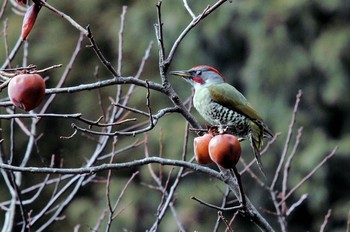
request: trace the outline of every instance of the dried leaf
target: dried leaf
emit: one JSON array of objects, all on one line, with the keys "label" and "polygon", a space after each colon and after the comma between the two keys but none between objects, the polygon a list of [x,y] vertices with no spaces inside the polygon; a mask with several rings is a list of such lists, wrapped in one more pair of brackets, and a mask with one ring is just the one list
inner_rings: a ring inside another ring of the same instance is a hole
[{"label": "dried leaf", "polygon": [[25,40],[29,34],[34,25],[35,22],[38,14],[41,8],[41,5],[37,4],[34,3],[34,4],[30,6],[27,10],[23,20],[22,27],[22,32],[21,34],[22,40]]}]

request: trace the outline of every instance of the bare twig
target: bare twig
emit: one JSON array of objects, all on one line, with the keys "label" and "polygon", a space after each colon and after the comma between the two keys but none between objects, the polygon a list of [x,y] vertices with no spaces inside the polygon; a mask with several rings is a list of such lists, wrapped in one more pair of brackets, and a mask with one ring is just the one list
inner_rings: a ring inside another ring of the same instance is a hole
[{"label": "bare twig", "polygon": [[148,81],[146,81],[147,87],[146,101],[146,105],[148,110],[148,114],[150,122],[150,125],[153,129],[154,125],[154,122],[152,112],[150,100],[150,91]]},{"label": "bare twig", "polygon": [[18,15],[23,16],[24,16],[27,9],[29,7],[28,4],[24,5],[18,3],[17,0],[10,0],[10,2],[12,6],[12,11]]},{"label": "bare twig", "polygon": [[[266,231],[274,231],[274,230],[271,226],[266,220],[257,210],[255,207],[248,198],[247,196],[246,199],[246,206],[243,211],[239,212],[244,214],[242,215],[249,217],[251,221],[255,223],[261,230]],[[220,173],[222,177],[222,181],[227,184],[230,189],[235,195],[238,199],[240,196],[240,191],[239,186],[236,179],[232,178],[231,171],[220,168]]]},{"label": "bare twig", "polygon": [[286,216],[289,216],[294,210],[295,209],[299,206],[307,199],[308,195],[309,194],[303,194],[297,202],[296,202],[291,205],[286,213]]},{"label": "bare twig", "polygon": [[231,211],[240,210],[242,209],[242,205],[235,206],[231,207],[221,207],[211,204],[199,199],[196,197],[193,196],[190,198],[206,206],[214,209],[220,211]]},{"label": "bare twig", "polygon": [[251,168],[250,170],[250,165],[254,164],[256,162],[254,158],[249,164],[246,164],[246,163],[243,157],[241,157],[240,160],[241,163],[243,164],[244,168],[240,173],[241,176],[244,172],[248,172],[252,178],[253,179],[262,187],[266,188],[266,186],[265,182],[260,179],[252,170]]},{"label": "bare twig", "polygon": [[[229,225],[231,226],[233,222],[239,213],[239,211],[236,211],[232,216],[231,221],[230,219]],[[231,229],[231,227],[227,227],[229,228],[226,228],[225,232],[226,232],[230,231],[228,230]]]},{"label": "bare twig", "polygon": [[18,203],[20,211],[21,216],[24,223],[22,229],[23,231],[25,227],[26,229],[28,225],[28,221],[26,212],[22,202],[22,196],[20,192],[19,187],[17,186],[15,174],[11,172],[10,174],[12,185],[16,194],[16,199],[18,199]]},{"label": "bare twig", "polygon": [[[60,80],[56,86],[56,88],[60,88],[64,83],[68,76],[71,70],[75,60],[80,50],[83,37],[82,34],[81,34],[79,38],[74,52],[63,74],[60,79]],[[52,94],[46,101],[40,112],[42,113],[46,112],[48,108],[51,104],[56,96],[56,94]]]},{"label": "bare twig", "polygon": [[[146,63],[146,61],[150,58],[151,52],[151,50],[153,46],[153,41],[150,41],[146,50],[145,51],[144,56],[142,58],[141,62],[139,66],[139,68],[135,76],[136,79],[140,78],[141,75],[144,69],[144,67]],[[148,83],[147,85],[149,86],[149,81],[147,81]]]},{"label": "bare twig", "polygon": [[0,9],[0,20],[4,14],[8,1],[9,0],[4,0],[2,5]]},{"label": "bare twig", "polygon": [[330,208],[324,218],[324,220],[320,228],[319,232],[324,232],[327,225],[329,219],[331,215],[332,211]]},{"label": "bare twig", "polygon": [[[181,167],[171,187],[170,188],[169,192],[166,192],[165,188],[163,186],[159,185],[158,186],[165,190],[163,190],[163,196],[166,197],[166,198],[164,202],[165,203],[158,205],[163,207],[158,209],[157,216],[156,220],[155,221],[150,230],[151,231],[156,231],[168,208],[169,207],[170,207],[178,226],[180,231],[185,231],[181,222],[179,221],[172,203],[175,192],[180,183],[181,179],[184,177],[183,174],[185,170],[184,167]],[[185,130],[184,142],[183,151],[182,158],[183,156],[183,161],[185,161],[186,154],[187,152],[188,138],[188,123],[186,123]],[[187,163],[192,163],[192,162],[194,158],[193,158]]]},{"label": "bare twig", "polygon": [[43,69],[37,70],[35,70],[28,73],[41,73],[49,71],[53,69],[59,68],[62,67],[62,64],[56,64],[58,65],[53,65],[49,67]]},{"label": "bare twig", "polygon": [[9,54],[8,57],[4,63],[1,67],[0,70],[5,69],[5,68],[10,67],[10,63],[15,57],[21,46],[23,42],[23,40],[19,37],[16,44],[15,45]]},{"label": "bare twig", "polygon": [[270,189],[270,196],[272,200],[273,204],[275,208],[276,213],[280,227],[280,230],[283,232],[287,232],[287,222],[285,216],[286,215],[283,215],[279,206],[277,197],[276,192],[275,192]]},{"label": "bare twig", "polygon": [[[286,232],[287,230],[287,222],[285,217],[287,210],[287,208],[285,204],[281,209],[277,199],[275,187],[279,178],[281,177],[280,173],[282,169],[282,167],[285,161],[289,147],[293,132],[293,130],[296,120],[296,116],[298,109],[299,103],[301,99],[302,95],[302,91],[300,90],[299,89],[297,96],[296,94],[296,99],[294,107],[290,124],[289,124],[287,137],[284,146],[283,151],[281,156],[280,161],[277,167],[272,181],[269,189],[271,198],[275,208],[278,220],[281,230],[281,231]],[[287,164],[285,170],[284,182],[285,186],[282,186],[282,189],[287,188],[287,184],[289,164]],[[296,143],[295,149],[297,148],[296,147],[298,143]],[[285,196],[281,194],[283,198]]]},{"label": "bare twig", "polygon": [[[223,194],[221,206],[221,208],[224,208],[226,206],[228,198],[230,191],[230,190],[227,185],[226,188],[225,194],[224,192]],[[220,214],[219,213],[222,211],[218,211],[218,216],[214,227],[213,232],[214,232],[218,231],[220,226],[221,218]]]},{"label": "bare twig", "polygon": [[74,27],[84,34],[86,36],[88,36],[89,32],[80,25],[69,16],[62,12],[57,9],[45,1],[39,0],[35,0],[36,3],[40,4],[53,12],[66,20]]},{"label": "bare twig", "polygon": [[123,6],[122,8],[122,12],[120,16],[120,27],[118,35],[119,40],[118,47],[118,58],[117,71],[117,75],[120,76],[122,75],[122,67],[123,49],[123,36],[125,20],[125,17],[127,10],[128,7],[127,6]]},{"label": "bare twig", "polygon": [[221,176],[218,172],[207,167],[185,161],[169,159],[162,158],[156,157],[151,157],[132,161],[123,163],[103,164],[96,166],[76,168],[60,168],[38,167],[20,167],[8,164],[0,163],[0,169],[23,172],[32,173],[60,174],[79,174],[83,175],[86,174],[90,175],[95,173],[112,169],[117,170],[145,165],[152,163],[157,163],[163,165],[184,167],[203,173],[207,174],[215,178],[221,178]]},{"label": "bare twig", "polygon": [[[290,170],[293,158],[296,153],[297,148],[300,142],[301,137],[302,135],[303,127],[302,127],[298,129],[298,133],[296,137],[296,140],[291,153],[287,159],[285,164],[282,181],[282,188],[281,195],[282,199],[285,194],[286,194],[287,188],[288,187],[287,184]],[[282,208],[281,210],[284,215],[287,211],[287,207],[286,204],[282,204]]]},{"label": "bare twig", "polygon": [[175,53],[181,42],[185,37],[191,30],[193,28],[203,19],[205,18],[213,12],[224,3],[228,1],[226,0],[218,0],[213,6],[209,7],[209,6],[205,8],[201,14],[193,19],[184,30],[183,30],[174,43],[169,53],[169,54],[164,62],[164,66],[168,66],[171,62],[173,58]]},{"label": "bare twig", "polygon": [[[87,90],[91,90],[104,87],[121,84],[134,84],[138,86],[145,87],[147,86],[146,81],[141,80],[137,79],[136,78],[131,76],[132,77],[118,77],[116,80],[115,78],[111,79],[103,80],[88,84],[81,84],[77,86],[67,87],[60,88],[46,89],[46,94],[63,93],[72,93],[79,92]],[[155,90],[159,92],[164,92],[164,90],[161,85],[158,84],[151,81],[148,81],[149,88]]]},{"label": "bare twig", "polygon": [[242,207],[245,208],[246,206],[246,197],[244,192],[242,183],[240,174],[239,173],[235,165],[231,170],[235,177],[237,181],[237,183],[239,187],[240,198],[239,200]]},{"label": "bare twig", "polygon": [[282,168],[282,166],[285,160],[285,158],[287,154],[291,138],[292,138],[293,128],[296,121],[296,116],[300,100],[301,100],[302,95],[302,91],[300,89],[297,95],[295,105],[293,111],[292,118],[289,126],[287,138],[286,139],[285,144],[280,160],[279,164],[275,172],[275,174],[272,182],[270,186],[271,189],[275,189],[274,188],[277,183],[277,181],[280,176],[280,174],[279,174]]},{"label": "bare twig", "polygon": [[349,232],[350,230],[350,212],[349,210],[347,221],[347,228],[346,232]]},{"label": "bare twig", "polygon": [[[111,170],[108,170],[106,184],[106,193],[107,205],[109,210],[110,216],[109,214],[109,219],[107,223],[107,229],[105,230],[109,231],[110,229],[111,224],[114,212],[114,210],[112,207],[110,196],[110,192],[111,176],[112,173]],[[112,155],[110,158],[110,164],[112,163],[114,158],[115,152],[114,152],[117,141],[117,139],[118,138],[114,137],[112,145]]]},{"label": "bare twig", "polygon": [[1,85],[0,83],[0,91],[8,85],[11,79],[7,79],[9,80],[5,80]]},{"label": "bare twig", "polygon": [[69,118],[73,118],[85,123],[91,126],[105,127],[110,126],[120,125],[128,122],[135,121],[137,120],[135,118],[131,118],[111,123],[100,123],[103,117],[102,116],[96,120],[94,121],[84,118],[83,118],[81,113],[71,114],[61,114],[45,113],[41,114],[41,113],[37,114],[31,113],[29,114],[6,114],[4,115],[0,114],[0,119],[4,119],[8,120],[10,119],[29,118],[33,118],[37,119],[44,118],[61,118],[65,119]]},{"label": "bare twig", "polygon": [[162,2],[163,1],[159,0],[157,4],[156,3],[157,11],[157,19],[158,21],[156,25],[155,26],[156,36],[158,41],[159,59],[159,63],[161,67],[160,67],[162,82],[166,81],[164,78],[164,74],[166,74],[161,72],[165,70],[164,69],[162,66],[164,61],[165,53],[165,51],[163,37],[163,26],[161,14],[161,8]]},{"label": "bare twig", "polygon": [[24,73],[28,73],[33,74],[46,72],[51,70],[54,69],[62,67],[62,64],[53,65],[43,69],[37,70],[37,66],[32,64],[27,66],[25,64],[23,67],[15,68],[9,68],[1,70],[0,71],[0,75],[2,75],[4,77],[13,77],[19,74]]},{"label": "bare twig", "polygon": [[90,46],[95,52],[97,56],[100,60],[102,63],[107,69],[115,78],[119,77],[118,73],[117,72],[111,64],[105,57],[99,48],[96,42],[95,41],[94,37],[89,26],[88,25],[87,30],[88,33],[86,34],[90,41]]},{"label": "bare twig", "polygon": [[166,109],[159,110],[157,114],[150,116],[149,124],[145,127],[140,129],[131,131],[127,131],[123,130],[124,131],[105,132],[101,132],[88,129],[80,127],[73,123],[71,125],[73,129],[88,133],[95,135],[112,136],[121,135],[130,136],[134,136],[138,134],[144,133],[148,131],[152,130],[159,120],[161,118],[167,114],[168,113],[178,112],[178,108],[164,108]]},{"label": "bare twig", "polygon": [[93,228],[92,231],[100,231],[100,229],[108,211],[108,210],[106,207],[102,212],[100,216],[97,221],[97,222]]},{"label": "bare twig", "polygon": [[110,214],[109,219],[107,223],[107,232],[108,230],[109,232],[112,221],[115,217],[114,213],[119,205],[120,202],[126,191],[128,187],[132,181],[139,173],[138,170],[136,173],[135,171],[124,186],[118,197],[118,198],[115,203],[113,207],[114,208],[110,208]]},{"label": "bare twig", "polygon": [[7,18],[4,22],[4,26],[3,33],[4,37],[5,53],[7,60],[9,68],[10,66],[11,68],[11,60],[9,54],[9,50],[7,36],[8,22]]},{"label": "bare twig", "polygon": [[[230,225],[230,222],[226,220],[226,219],[223,215],[221,211],[218,211],[218,217],[224,222],[226,226],[226,230],[224,231],[234,232]],[[235,213],[237,213],[236,211]]]},{"label": "bare twig", "polygon": [[196,16],[193,12],[191,8],[189,6],[187,0],[183,0],[184,6],[193,19],[197,18],[196,17]]},{"label": "bare twig", "polygon": [[298,184],[293,187],[279,203],[280,206],[284,201],[285,201],[303,184],[312,176],[313,176],[316,171],[325,163],[331,158],[335,155],[338,148],[339,147],[335,147],[318,165],[303,178]]},{"label": "bare twig", "polygon": [[142,115],[147,116],[149,116],[149,113],[143,111],[135,108],[130,107],[117,103],[112,103],[116,106],[132,112]]}]

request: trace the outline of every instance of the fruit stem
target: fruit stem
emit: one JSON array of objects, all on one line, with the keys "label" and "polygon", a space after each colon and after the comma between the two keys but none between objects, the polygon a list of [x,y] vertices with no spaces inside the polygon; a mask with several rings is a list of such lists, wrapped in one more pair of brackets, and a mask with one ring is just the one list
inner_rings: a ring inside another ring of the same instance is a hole
[{"label": "fruit stem", "polygon": [[234,167],[230,169],[231,173],[234,175],[237,180],[238,186],[239,186],[240,198],[241,198],[240,201],[243,207],[246,208],[246,200],[244,192],[242,183],[240,174],[239,173],[235,165]]}]

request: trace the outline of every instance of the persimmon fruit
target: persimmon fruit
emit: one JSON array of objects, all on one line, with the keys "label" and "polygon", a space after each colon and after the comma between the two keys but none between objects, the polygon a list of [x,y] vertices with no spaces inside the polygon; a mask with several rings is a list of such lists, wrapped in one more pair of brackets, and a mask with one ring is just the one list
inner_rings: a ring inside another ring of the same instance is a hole
[{"label": "persimmon fruit", "polygon": [[240,158],[241,154],[241,148],[240,143],[237,137],[229,134],[222,134],[214,136],[211,140],[210,140],[208,148],[209,152],[209,155],[212,161],[224,168],[227,169],[233,168],[238,162]]},{"label": "persimmon fruit", "polygon": [[8,94],[10,99],[15,106],[20,108],[26,111],[30,111],[39,105],[43,101],[45,94],[45,89],[46,87],[45,82],[41,76],[37,74],[21,74],[12,78],[9,83],[8,88]]},{"label": "persimmon fruit", "polygon": [[194,138],[194,150],[196,161],[200,164],[207,164],[212,163],[212,161],[210,157],[208,148],[210,140],[214,137],[210,134],[205,134],[202,136]]}]

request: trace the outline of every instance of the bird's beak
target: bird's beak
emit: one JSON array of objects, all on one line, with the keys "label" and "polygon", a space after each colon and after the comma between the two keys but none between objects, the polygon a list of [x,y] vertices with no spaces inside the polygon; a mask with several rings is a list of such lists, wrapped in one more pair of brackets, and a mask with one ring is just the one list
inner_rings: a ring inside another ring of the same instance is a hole
[{"label": "bird's beak", "polygon": [[186,70],[182,70],[184,71],[171,71],[170,74],[172,75],[179,76],[185,78],[187,78],[191,76],[191,74]]}]

